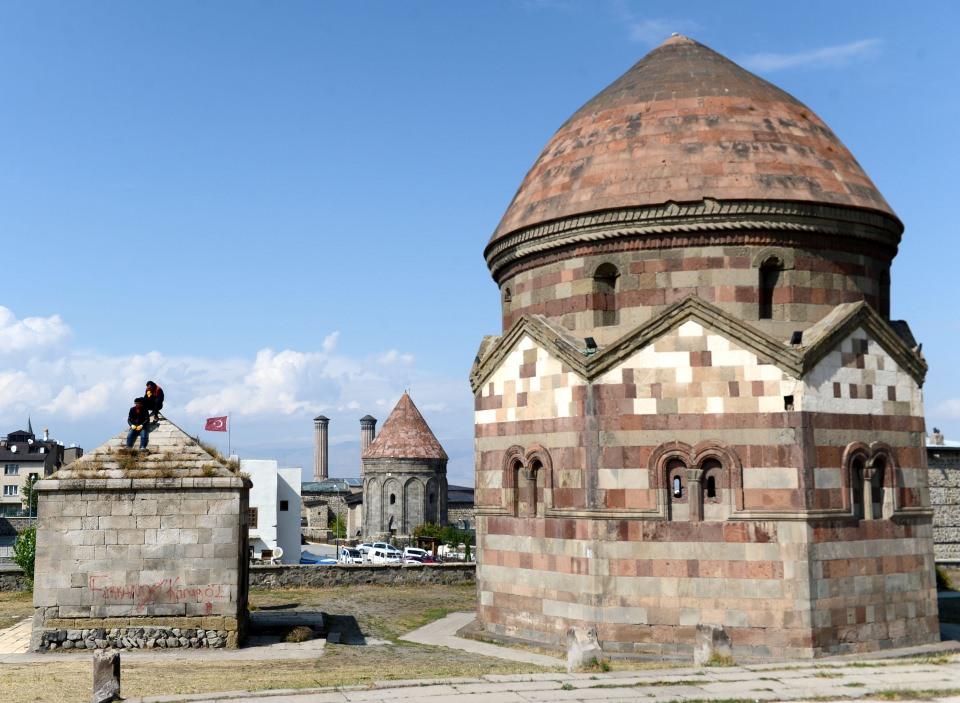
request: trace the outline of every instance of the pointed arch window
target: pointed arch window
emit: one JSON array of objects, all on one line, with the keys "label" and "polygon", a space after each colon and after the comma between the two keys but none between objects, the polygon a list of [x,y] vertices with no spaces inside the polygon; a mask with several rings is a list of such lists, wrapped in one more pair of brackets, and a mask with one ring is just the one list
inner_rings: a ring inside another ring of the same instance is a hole
[{"label": "pointed arch window", "polygon": [[758,315],[759,319],[774,319],[774,304],[775,292],[779,283],[784,266],[782,261],[777,257],[769,257],[760,265],[758,292],[759,296]]},{"label": "pointed arch window", "polygon": [[595,313],[595,326],[611,326],[619,323],[619,313],[617,305],[617,287],[619,272],[614,264],[607,262],[597,267],[593,277],[593,305]]}]

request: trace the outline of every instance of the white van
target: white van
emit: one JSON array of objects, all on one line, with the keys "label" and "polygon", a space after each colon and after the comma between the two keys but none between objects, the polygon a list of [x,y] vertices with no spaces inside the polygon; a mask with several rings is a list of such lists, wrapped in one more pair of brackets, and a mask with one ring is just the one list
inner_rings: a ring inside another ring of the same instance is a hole
[{"label": "white van", "polygon": [[395,549],[374,548],[369,551],[370,558],[370,562],[374,564],[399,564],[401,561],[401,553]]}]

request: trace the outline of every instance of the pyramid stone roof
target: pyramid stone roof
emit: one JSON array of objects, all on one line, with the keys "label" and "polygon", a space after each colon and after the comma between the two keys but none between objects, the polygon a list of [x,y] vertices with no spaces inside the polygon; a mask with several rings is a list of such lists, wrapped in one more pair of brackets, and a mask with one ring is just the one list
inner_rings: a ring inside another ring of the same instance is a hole
[{"label": "pyramid stone roof", "polygon": [[[236,464],[223,457],[213,448],[205,447],[170,420],[163,418],[149,425],[149,438],[147,451],[128,450],[125,445],[128,430],[123,431],[75,461],[60,469],[51,478],[63,480],[77,478],[175,478],[198,477],[237,477],[238,471]],[[139,438],[134,446],[139,446]]]},{"label": "pyramid stone roof", "polygon": [[447,460],[447,455],[406,391],[383,424],[381,431],[362,454],[362,459],[432,459]]},{"label": "pyramid stone roof", "polygon": [[868,209],[890,218],[892,226],[903,229],[890,207],[848,149],[816,114],[794,97],[696,41],[679,35],[669,38],[583,106],[554,134],[524,179],[492,237],[491,244],[529,226],[594,212],[661,205],[670,202],[697,202],[707,198],[723,201],[790,201]]}]

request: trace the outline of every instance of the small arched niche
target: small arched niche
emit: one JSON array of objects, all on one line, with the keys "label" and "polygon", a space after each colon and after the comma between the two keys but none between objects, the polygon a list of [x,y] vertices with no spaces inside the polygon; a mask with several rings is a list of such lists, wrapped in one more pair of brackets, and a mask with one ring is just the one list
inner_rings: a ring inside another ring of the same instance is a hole
[{"label": "small arched niche", "polygon": [[763,320],[778,319],[775,301],[775,292],[781,282],[784,265],[783,260],[776,256],[770,256],[761,263],[759,269],[758,294],[758,319]]},{"label": "small arched niche", "polygon": [[593,293],[594,325],[599,326],[612,326],[619,324],[619,312],[617,304],[617,287],[619,275],[619,271],[614,264],[607,262],[598,266],[593,275]]}]

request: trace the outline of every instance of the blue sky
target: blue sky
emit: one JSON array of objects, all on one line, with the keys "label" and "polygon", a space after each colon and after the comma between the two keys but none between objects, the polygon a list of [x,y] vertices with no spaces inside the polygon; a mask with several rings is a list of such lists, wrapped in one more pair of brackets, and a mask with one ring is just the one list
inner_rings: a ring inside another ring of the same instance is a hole
[{"label": "blue sky", "polygon": [[122,2],[52,3],[0,2],[0,229],[5,257],[0,316],[0,430],[22,426],[27,414],[64,442],[93,446],[122,429],[128,402],[149,376],[165,385],[171,418],[195,432],[206,415],[232,412],[234,448],[249,457],[277,457],[287,464],[312,466],[311,418],[320,411],[331,417],[332,474],[356,475],[358,418],[368,412],[382,419],[407,387],[451,455],[451,482],[472,482],[472,398],[465,378],[481,336],[499,331],[498,297],[481,252],[518,184],[554,130],[577,108],[675,30],[690,35],[783,87],[814,109],[849,146],[907,226],[893,272],[893,315],[909,321],[932,367],[925,389],[929,423],[960,439],[960,375],[956,367],[960,314],[954,306],[956,257],[954,164],[958,150],[954,3],[809,3],[797,4],[530,0],[473,2]]}]

